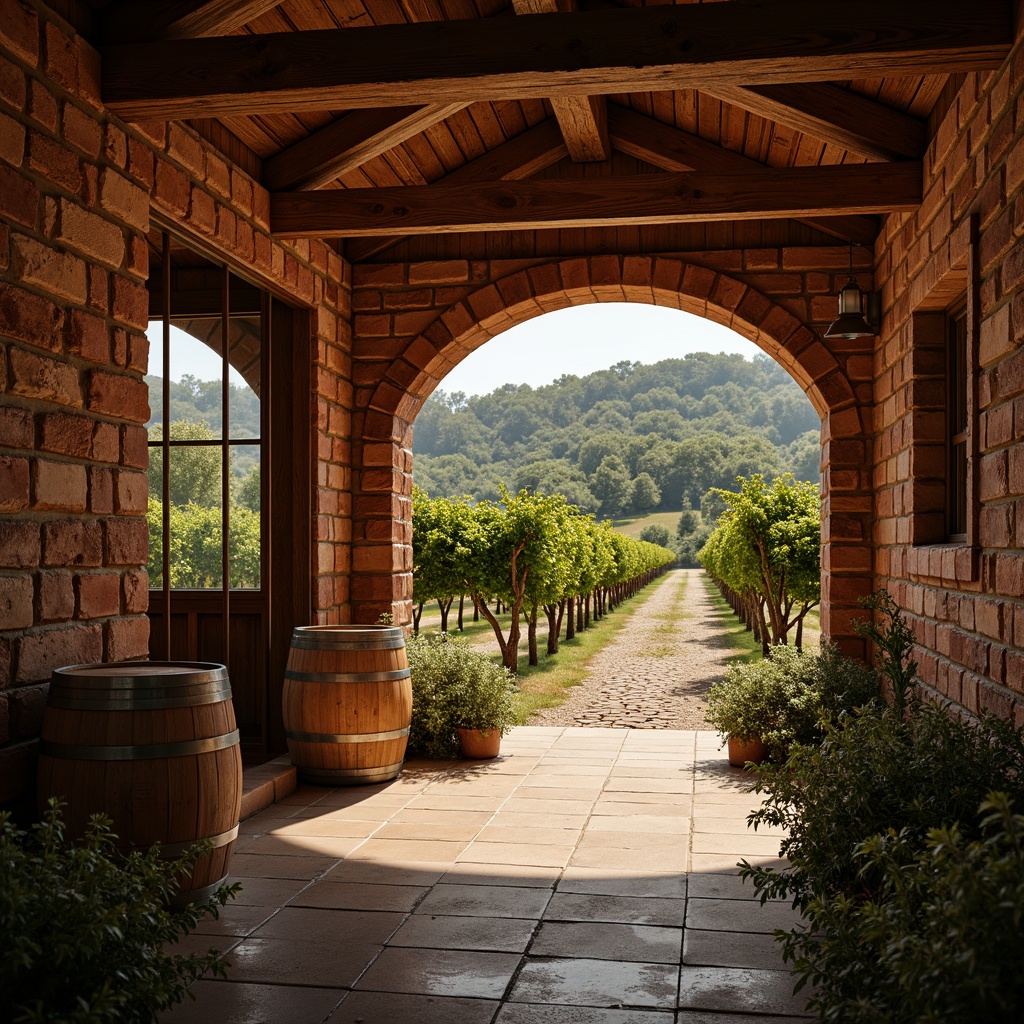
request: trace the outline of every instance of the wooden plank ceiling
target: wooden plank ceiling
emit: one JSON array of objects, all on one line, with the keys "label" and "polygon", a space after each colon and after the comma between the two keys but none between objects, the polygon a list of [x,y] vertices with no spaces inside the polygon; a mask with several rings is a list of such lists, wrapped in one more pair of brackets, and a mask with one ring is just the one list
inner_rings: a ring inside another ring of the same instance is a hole
[{"label": "wooden plank ceiling", "polygon": [[800,0],[430,0],[91,0],[102,55],[104,102],[124,119],[184,119],[255,168],[272,194],[272,229],[283,235],[346,239],[345,252],[355,261],[378,257],[408,235],[628,226],[785,220],[812,237],[870,244],[878,229],[877,213],[910,209],[920,201],[927,120],[951,75],[999,66],[1013,42],[1012,0],[846,0],[842,5]]}]

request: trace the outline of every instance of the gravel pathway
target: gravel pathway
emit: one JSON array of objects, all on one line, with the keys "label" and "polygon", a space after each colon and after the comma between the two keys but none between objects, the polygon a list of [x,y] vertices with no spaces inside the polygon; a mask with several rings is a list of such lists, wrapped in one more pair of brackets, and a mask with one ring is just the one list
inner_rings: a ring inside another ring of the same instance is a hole
[{"label": "gravel pathway", "polygon": [[642,608],[631,615],[626,627],[593,661],[591,674],[572,690],[562,706],[542,710],[530,717],[529,725],[672,729],[708,729],[704,716],[706,694],[712,683],[723,677],[728,652],[705,588],[709,585],[700,569],[679,569],[668,574]]}]

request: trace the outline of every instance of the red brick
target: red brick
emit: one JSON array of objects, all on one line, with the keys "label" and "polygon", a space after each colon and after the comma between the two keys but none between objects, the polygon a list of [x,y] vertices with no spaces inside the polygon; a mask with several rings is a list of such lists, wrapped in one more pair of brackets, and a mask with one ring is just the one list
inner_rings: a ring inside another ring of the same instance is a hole
[{"label": "red brick", "polygon": [[87,506],[87,478],[86,467],[78,464],[37,459],[32,462],[32,476],[33,508],[40,510],[50,510],[80,512],[85,511]]},{"label": "red brick", "polygon": [[148,292],[143,284],[118,275],[110,275],[110,307],[112,315],[126,325],[144,332],[148,326],[149,314]]},{"label": "red brick", "polygon": [[165,161],[159,161],[156,166],[155,181],[155,189],[153,193],[154,202],[170,213],[178,217],[183,217],[187,212],[190,193],[190,183],[188,178],[182,171]]},{"label": "red brick", "polygon": [[125,572],[122,579],[123,593],[124,609],[127,614],[147,612],[149,604],[149,580],[148,573],[144,570]]},{"label": "red brick", "polygon": [[42,564],[47,567],[96,567],[102,563],[102,529],[98,521],[70,520],[58,522],[48,522],[43,524],[43,555]]},{"label": "red brick", "polygon": [[18,576],[0,576],[0,630],[9,630],[20,629],[33,625],[33,584],[31,576],[20,575]]},{"label": "red brick", "polygon": [[39,56],[39,27],[37,14],[29,5],[18,0],[8,0],[3,5],[2,17],[0,17],[0,44],[34,68],[37,64]]},{"label": "red brick", "polygon": [[53,22],[46,22],[45,33],[46,57],[45,64],[47,75],[70,92],[75,92],[78,84],[78,58],[74,40],[64,32]]},{"label": "red brick", "polygon": [[71,573],[58,571],[39,572],[38,583],[37,618],[40,623],[68,621],[74,616],[75,600]]},{"label": "red brick", "polygon": [[77,371],[69,365],[25,350],[12,348],[10,352],[10,359],[13,378],[10,388],[11,392],[26,397],[46,400],[65,405],[80,407],[82,403],[81,391]]},{"label": "red brick", "polygon": [[147,508],[148,488],[148,478],[146,473],[117,470],[114,474],[114,510],[118,515],[135,514],[144,514]]},{"label": "red brick", "polygon": [[27,459],[0,456],[0,511],[11,512],[26,509],[29,504],[29,463]]},{"label": "red brick", "polygon": [[18,667],[15,682],[29,682],[48,679],[54,669],[62,666],[102,661],[103,654],[102,631],[100,625],[81,625],[68,628],[42,630],[23,637],[18,643]]},{"label": "red brick", "polygon": [[40,525],[34,521],[0,520],[0,569],[34,568],[40,564]]},{"label": "red brick", "polygon": [[144,382],[131,377],[107,373],[97,370],[90,373],[88,406],[91,411],[143,424],[149,419],[150,413],[148,398],[148,387]]},{"label": "red brick", "polygon": [[[20,448],[24,449],[33,448],[34,427],[31,413],[27,410],[12,406],[0,407],[0,446],[12,449]],[[0,359],[4,358],[0,351]]]},{"label": "red brick", "polygon": [[5,114],[0,113],[0,159],[15,168],[20,167],[24,159],[26,135],[24,126]]},{"label": "red brick", "polygon": [[25,235],[13,234],[11,240],[13,260],[22,281],[36,286],[55,296],[77,303],[84,303],[87,296],[87,276],[86,263],[76,255],[62,251]]},{"label": "red brick", "polygon": [[116,573],[91,573],[76,576],[74,581],[77,598],[77,618],[86,619],[106,617],[117,615],[120,609],[120,575]]},{"label": "red brick", "polygon": [[195,177],[202,178],[205,174],[204,151],[203,145],[192,132],[172,122],[167,125],[167,154],[174,160],[180,163]]},{"label": "red brick", "polygon": [[127,224],[143,232],[147,231],[149,226],[149,194],[129,179],[111,168],[105,168],[100,173],[99,186],[100,206],[108,213]]},{"label": "red brick", "polygon": [[102,318],[77,310],[70,310],[64,325],[64,342],[66,350],[94,363],[108,363],[110,355],[106,322]]},{"label": "red brick", "polygon": [[150,622],[146,614],[134,617],[114,619],[106,624],[106,660],[111,661],[133,660],[147,657],[149,653]]},{"label": "red brick", "polygon": [[99,467],[89,467],[88,473],[89,487],[89,511],[95,514],[103,515],[114,513],[113,474],[111,470]]},{"label": "red brick", "polygon": [[37,222],[39,194],[35,186],[24,178],[14,169],[0,163],[0,214],[29,227],[35,227]]},{"label": "red brick", "polygon": [[121,429],[121,454],[120,461],[122,465],[143,469],[148,468],[149,462],[148,433],[144,427],[124,426]]},{"label": "red brick", "polygon": [[103,130],[101,125],[91,116],[70,103],[65,103],[63,117],[63,136],[66,141],[93,159],[97,158],[103,143]]},{"label": "red brick", "polygon": [[50,301],[13,286],[0,284],[0,334],[43,348],[57,350],[60,346],[60,327],[63,321],[63,312]]},{"label": "red brick", "polygon": [[66,244],[116,269],[124,263],[125,245],[122,230],[115,224],[66,200],[62,200],[59,239]]},{"label": "red brick", "polygon": [[107,564],[111,566],[142,567],[148,562],[148,525],[144,517],[127,517],[106,521],[106,530]]},{"label": "red brick", "polygon": [[40,446],[43,450],[80,458],[88,458],[91,453],[94,421],[84,416],[67,413],[47,413],[41,417],[41,437]]},{"label": "red brick", "polygon": [[24,109],[27,97],[26,76],[20,67],[8,60],[0,53],[0,100],[17,113]]},{"label": "red brick", "polygon": [[[128,136],[128,161],[127,168],[129,175],[139,182],[147,192],[154,186],[155,178],[155,170],[154,155],[148,146],[138,139]],[[158,125],[162,134],[164,127],[162,123]],[[140,124],[136,124],[135,128],[141,128]]]},{"label": "red brick", "polygon": [[58,117],[58,109],[57,100],[44,83],[37,80],[31,80],[28,101],[28,114],[31,119],[46,129],[48,134],[55,135],[57,131]]},{"label": "red brick", "polygon": [[47,181],[71,194],[78,194],[82,188],[83,180],[78,157],[59,143],[34,129],[29,135],[29,166],[46,177]]},{"label": "red brick", "polygon": [[[466,260],[451,260],[408,265],[408,284],[449,284],[469,281],[469,266]],[[385,268],[376,268],[377,273],[363,271],[360,275],[360,283],[364,285],[383,283],[382,278]],[[391,268],[392,277],[397,272]],[[401,273],[400,267],[397,273]]]}]

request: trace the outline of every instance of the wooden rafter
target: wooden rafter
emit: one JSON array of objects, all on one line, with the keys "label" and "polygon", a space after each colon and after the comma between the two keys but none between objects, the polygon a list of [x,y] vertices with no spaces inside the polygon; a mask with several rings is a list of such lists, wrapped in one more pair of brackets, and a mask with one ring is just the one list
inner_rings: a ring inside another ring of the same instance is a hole
[{"label": "wooden rafter", "polygon": [[705,91],[724,101],[807,134],[823,142],[834,144],[854,154],[873,160],[920,159],[926,148],[926,127],[923,121],[857,94],[823,83],[800,83],[747,87],[724,85],[711,86]]},{"label": "wooden rafter", "polygon": [[103,93],[106,106],[123,119],[207,117],[419,104],[426,98],[438,103],[708,88],[718,85],[767,85],[901,74],[925,74],[996,68],[1014,44],[1012,0],[853,0],[839,5],[812,0],[734,0],[730,2],[476,19],[318,31],[181,40],[106,47],[103,52]]},{"label": "wooden rafter", "polygon": [[[475,182],[489,182],[526,179],[565,158],[568,151],[558,125],[553,119],[549,119],[446,175],[443,180],[444,185],[469,185]],[[367,260],[401,241],[402,235],[359,239],[346,245],[346,256],[355,263]]]},{"label": "wooden rafter", "polygon": [[914,210],[921,202],[923,175],[920,163],[901,163],[767,169],[729,174],[668,173],[597,179],[525,181],[280,193],[271,195],[271,231],[285,237],[357,237],[399,233],[405,235],[517,229],[570,228],[609,225],[633,225],[881,213]]},{"label": "wooden rafter", "polygon": [[[609,104],[609,132],[614,148],[667,171],[697,171],[707,174],[751,171],[763,167],[758,162],[617,104]],[[878,231],[878,225],[872,218],[859,216],[842,217],[803,217],[798,219],[809,226],[839,238],[861,244],[873,243]]]},{"label": "wooden rafter", "polygon": [[221,36],[228,33],[278,6],[282,0],[171,0],[117,0],[103,10],[103,32],[105,40],[110,43],[122,43]]},{"label": "wooden rafter", "polygon": [[[570,155],[574,162],[597,162],[609,159],[610,149],[607,126],[607,105],[604,96],[566,96],[552,97],[550,101]],[[512,0],[516,14],[550,14],[574,9],[576,4],[557,0]]]},{"label": "wooden rafter", "polygon": [[343,174],[356,168],[464,108],[465,104],[434,104],[426,106],[358,110],[343,115],[335,121],[283,150],[264,162],[264,183],[269,190],[280,190],[298,188],[315,189],[323,187]]}]

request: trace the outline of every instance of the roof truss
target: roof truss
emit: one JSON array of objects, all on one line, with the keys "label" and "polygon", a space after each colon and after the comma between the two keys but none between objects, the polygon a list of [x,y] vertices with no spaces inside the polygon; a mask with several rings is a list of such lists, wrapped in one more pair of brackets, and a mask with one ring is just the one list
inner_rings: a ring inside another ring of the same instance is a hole
[{"label": "roof truss", "polygon": [[635,225],[879,213],[915,209],[923,197],[921,164],[907,163],[806,167],[709,174],[690,173],[638,175],[614,178],[504,182],[280,193],[271,196],[271,231],[286,237],[353,237],[398,234],[407,235],[489,230],[572,228],[618,224]]},{"label": "roof truss", "polygon": [[177,40],[106,47],[103,52],[103,92],[106,105],[124,119],[203,117],[422,104],[424,95],[439,103],[739,86],[763,86],[899,74],[945,73],[998,67],[1014,42],[1011,0],[850,0],[840,5],[811,0],[733,0],[729,3],[693,4],[436,22],[308,32]]}]

